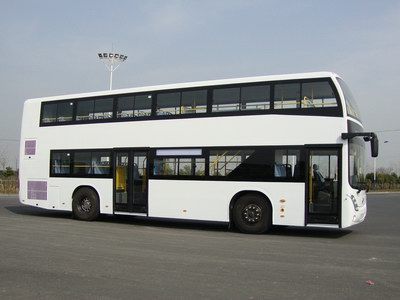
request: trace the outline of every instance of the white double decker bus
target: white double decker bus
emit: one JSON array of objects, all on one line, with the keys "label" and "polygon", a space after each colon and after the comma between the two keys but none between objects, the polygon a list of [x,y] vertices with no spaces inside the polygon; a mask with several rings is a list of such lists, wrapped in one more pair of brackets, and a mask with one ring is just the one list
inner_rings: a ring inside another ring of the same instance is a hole
[{"label": "white double decker bus", "polygon": [[363,184],[364,170],[365,142],[371,141],[372,156],[377,156],[378,140],[374,133],[364,132],[357,107],[347,86],[339,76],[330,72],[319,72],[286,75],[254,77],[164,85],[32,99],[25,102],[22,122],[20,164],[20,203],[48,209],[72,211],[76,219],[93,220],[100,214],[115,214],[162,218],[226,222],[247,233],[259,233],[267,231],[273,225],[310,226],[344,228],[363,221],[366,215],[366,192]]}]

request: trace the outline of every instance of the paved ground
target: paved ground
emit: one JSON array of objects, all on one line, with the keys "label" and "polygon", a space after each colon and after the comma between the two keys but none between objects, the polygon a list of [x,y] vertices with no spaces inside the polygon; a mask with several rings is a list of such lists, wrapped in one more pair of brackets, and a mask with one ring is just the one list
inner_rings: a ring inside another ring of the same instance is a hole
[{"label": "paved ground", "polygon": [[[175,298],[254,299],[266,298],[275,299],[289,298],[308,299],[400,299],[400,224],[398,216],[400,211],[400,194],[380,194],[369,196],[369,214],[365,222],[348,230],[311,230],[291,228],[278,228],[265,235],[246,235],[230,231],[218,225],[184,224],[145,221],[122,217],[104,217],[98,222],[83,222],[72,220],[68,213],[52,212],[20,205],[15,196],[0,196],[0,299],[17,298],[87,298],[164,299]],[[374,285],[367,285],[366,280],[374,281]]]}]

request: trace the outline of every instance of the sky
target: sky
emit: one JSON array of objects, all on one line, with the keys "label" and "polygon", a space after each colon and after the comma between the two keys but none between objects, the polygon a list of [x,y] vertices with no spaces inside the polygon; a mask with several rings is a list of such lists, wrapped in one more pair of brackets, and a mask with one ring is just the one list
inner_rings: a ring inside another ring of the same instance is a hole
[{"label": "sky", "polygon": [[[113,85],[115,89],[180,82],[315,71],[332,71],[338,73],[347,82],[356,97],[366,131],[377,131],[381,142],[380,155],[377,160],[377,167],[386,167],[400,173],[400,107],[397,93],[400,82],[400,1],[339,0],[331,1],[313,0],[291,1],[287,0],[241,1],[236,0],[170,1],[101,1],[40,1],[0,0],[3,4],[0,13],[0,98],[1,104],[0,133],[0,155],[7,158],[8,165],[14,167],[17,163],[23,102],[30,98],[104,90],[108,89],[109,75],[97,56],[97,52],[110,51],[113,45],[115,51],[128,55],[128,59],[115,71]],[[368,158],[367,164],[372,167],[372,159]]]}]

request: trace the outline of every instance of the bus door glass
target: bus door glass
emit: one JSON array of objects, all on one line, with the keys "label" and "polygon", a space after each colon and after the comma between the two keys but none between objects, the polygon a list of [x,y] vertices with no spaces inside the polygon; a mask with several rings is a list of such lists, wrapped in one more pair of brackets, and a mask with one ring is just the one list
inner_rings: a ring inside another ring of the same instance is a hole
[{"label": "bus door glass", "polygon": [[147,213],[147,186],[148,182],[147,159],[147,152],[133,152],[132,159],[132,166],[131,164],[132,172],[132,179],[131,183],[132,191],[132,212]]},{"label": "bus door glass", "polygon": [[129,152],[117,152],[115,156],[115,166],[114,181],[115,203],[115,210],[120,211],[128,211],[129,190],[128,192],[129,184],[128,178],[129,174]]},{"label": "bus door glass", "polygon": [[307,223],[332,224],[339,224],[340,196],[340,187],[341,177],[339,164],[340,150],[339,148],[323,148],[319,149],[309,149],[307,177],[307,186],[308,184],[306,199],[307,219]]},{"label": "bus door glass", "polygon": [[147,151],[140,151],[130,150],[128,151],[115,151],[114,191],[114,201],[115,211],[143,213],[147,213],[147,198],[148,180]]}]

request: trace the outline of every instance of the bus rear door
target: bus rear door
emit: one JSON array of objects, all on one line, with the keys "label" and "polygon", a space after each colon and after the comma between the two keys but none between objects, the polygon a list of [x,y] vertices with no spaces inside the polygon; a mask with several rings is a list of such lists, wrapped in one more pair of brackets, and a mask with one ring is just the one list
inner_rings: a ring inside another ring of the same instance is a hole
[{"label": "bus rear door", "polygon": [[120,212],[137,213],[147,215],[148,203],[148,150],[140,149],[114,149],[114,212]]}]

